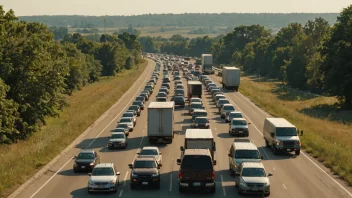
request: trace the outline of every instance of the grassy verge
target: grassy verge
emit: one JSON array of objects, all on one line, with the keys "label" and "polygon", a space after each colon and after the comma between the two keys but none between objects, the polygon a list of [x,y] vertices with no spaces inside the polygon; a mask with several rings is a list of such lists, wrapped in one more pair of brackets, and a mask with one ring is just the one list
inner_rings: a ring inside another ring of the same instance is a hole
[{"label": "grassy verge", "polygon": [[6,197],[50,161],[64,149],[87,128],[118,100],[130,87],[138,78],[142,74],[146,67],[148,62],[146,61],[137,67],[124,71],[115,77],[105,78],[101,78],[99,82],[86,86],[80,91],[75,92],[72,96],[68,97],[68,102],[70,106],[64,109],[59,118],[51,118],[47,119],[47,126],[43,127],[41,131],[35,133],[26,141],[20,141],[19,143],[11,145],[0,145],[0,153],[1,157],[0,170],[0,197]]},{"label": "grassy verge", "polygon": [[347,181],[351,187],[352,184],[352,132],[351,128],[352,122],[352,111],[344,110],[339,107],[335,98],[315,95],[292,89],[282,86],[279,82],[275,82],[271,80],[259,79],[253,76],[244,76],[241,80],[240,92],[252,100],[257,105],[272,115],[285,118],[297,126],[297,128],[304,131],[304,136],[302,136],[302,145],[305,150],[329,168],[336,174]]}]

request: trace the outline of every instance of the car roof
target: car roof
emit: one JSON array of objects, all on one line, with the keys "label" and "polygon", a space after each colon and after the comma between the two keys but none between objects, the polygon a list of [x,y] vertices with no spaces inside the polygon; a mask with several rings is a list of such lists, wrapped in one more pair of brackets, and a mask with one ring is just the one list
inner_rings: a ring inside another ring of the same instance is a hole
[{"label": "car roof", "polygon": [[209,149],[187,149],[184,151],[184,155],[203,155],[207,156],[210,155]]},{"label": "car roof", "polygon": [[121,134],[125,135],[125,133],[123,132],[112,132],[111,135],[117,135]]},{"label": "car roof", "polygon": [[150,157],[142,156],[136,156],[138,157],[134,160],[137,161],[155,161],[155,158],[151,156]]},{"label": "car roof", "polygon": [[240,121],[246,121],[246,119],[244,118],[234,118],[231,120]]},{"label": "car roof", "polygon": [[229,104],[224,104],[224,106],[233,106],[235,105]]},{"label": "car roof", "polygon": [[196,109],[195,108],[194,113],[197,112],[208,112],[204,109]]},{"label": "car roof", "polygon": [[194,119],[209,119],[207,117],[203,116],[199,116]]},{"label": "car roof", "polygon": [[260,162],[243,162],[242,165],[243,168],[261,168],[265,169],[263,164]]},{"label": "car roof", "polygon": [[94,168],[98,168],[109,167],[113,168],[114,166],[114,164],[112,163],[101,163],[97,164]]},{"label": "car roof", "polygon": [[259,150],[256,145],[251,142],[233,142],[233,147],[237,150],[256,150],[260,151]]},{"label": "car roof", "polygon": [[159,150],[159,148],[158,147],[150,146],[146,146],[141,149],[143,150],[155,150],[153,149]]},{"label": "car roof", "polygon": [[191,106],[193,104],[198,104],[202,105],[202,103],[200,102],[191,102]]},{"label": "car roof", "polygon": [[92,150],[81,150],[80,153],[94,153],[94,151]]},{"label": "car roof", "polygon": [[242,114],[242,112],[238,111],[232,111],[228,114]]},{"label": "car roof", "polygon": [[216,97],[220,96],[224,96],[225,98],[225,95],[223,94],[216,94]]}]

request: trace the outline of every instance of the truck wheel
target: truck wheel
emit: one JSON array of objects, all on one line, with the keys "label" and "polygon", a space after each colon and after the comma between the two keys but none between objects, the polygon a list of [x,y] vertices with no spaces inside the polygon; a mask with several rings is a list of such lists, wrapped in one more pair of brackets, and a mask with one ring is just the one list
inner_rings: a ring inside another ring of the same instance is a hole
[{"label": "truck wheel", "polygon": [[272,150],[273,148],[273,154],[275,155],[279,154],[278,153],[277,149],[275,145],[274,144]]},{"label": "truck wheel", "polygon": [[300,149],[298,150],[296,150],[295,153],[296,155],[300,155]]},{"label": "truck wheel", "polygon": [[270,148],[270,146],[267,140],[265,138],[264,141],[265,139],[265,144],[266,148]]}]

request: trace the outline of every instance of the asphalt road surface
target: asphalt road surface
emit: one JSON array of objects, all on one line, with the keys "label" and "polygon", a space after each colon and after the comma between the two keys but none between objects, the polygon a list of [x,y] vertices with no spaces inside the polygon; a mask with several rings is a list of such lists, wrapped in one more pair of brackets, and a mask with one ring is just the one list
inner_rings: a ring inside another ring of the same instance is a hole
[{"label": "asphalt road surface", "polygon": [[[193,193],[179,194],[178,189],[178,166],[175,160],[180,157],[180,146],[183,146],[185,129],[190,128],[190,117],[186,108],[175,108],[175,136],[172,144],[159,146],[163,156],[163,165],[161,169],[161,190],[151,190],[145,189],[131,190],[129,184],[130,170],[128,166],[136,156],[137,149],[149,145],[147,134],[147,107],[151,101],[155,101],[155,97],[161,85],[162,73],[150,99],[145,105],[145,109],[137,119],[137,125],[130,134],[128,148],[124,150],[108,150],[106,146],[112,129],[115,127],[122,114],[129,106],[144,87],[151,75],[155,66],[155,62],[149,61],[148,67],[131,88],[90,130],[84,138],[73,148],[65,154],[42,175],[33,181],[20,192],[14,193],[12,197],[29,198],[59,198],[72,197],[76,198],[91,197],[126,197],[135,198],[141,196],[149,198],[158,197],[240,197],[235,187],[234,177],[229,175],[229,166],[227,153],[234,138],[228,135],[228,126],[220,116],[209,95],[204,90],[203,102],[209,115],[210,123],[217,146],[215,157],[217,161],[216,174],[217,189],[215,194],[197,194]],[[275,174],[270,178],[271,184],[271,197],[280,198],[335,198],[352,197],[350,188],[326,172],[327,170],[304,153],[297,157],[292,154],[273,155],[270,149],[265,148],[262,133],[264,118],[270,116],[252,103],[245,97],[239,93],[225,91],[225,95],[235,107],[244,114],[246,119],[252,123],[249,127],[250,133],[249,137],[256,144],[264,158],[263,163],[267,171]],[[90,196],[87,191],[88,173],[72,173],[73,162],[72,157],[85,148],[94,149],[100,154],[101,162],[115,163],[117,170],[121,172],[119,190],[116,194],[112,193],[97,193]],[[173,94],[174,84],[172,80],[168,99],[170,100]],[[220,86],[219,77],[213,76],[211,78]],[[183,78],[183,85],[187,90],[186,81]]]}]

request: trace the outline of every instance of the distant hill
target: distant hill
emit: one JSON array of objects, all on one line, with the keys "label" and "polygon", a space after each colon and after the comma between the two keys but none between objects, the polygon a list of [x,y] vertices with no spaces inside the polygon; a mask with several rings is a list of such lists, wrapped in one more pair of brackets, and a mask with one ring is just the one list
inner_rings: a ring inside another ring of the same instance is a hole
[{"label": "distant hill", "polygon": [[235,27],[241,25],[246,25],[259,24],[269,28],[281,28],[291,22],[296,22],[304,24],[308,21],[317,17],[321,17],[327,20],[331,24],[335,23],[338,13],[290,13],[286,14],[274,13],[262,13],[258,14],[234,13],[208,14],[195,13],[193,14],[152,14],[129,16],[96,16],[66,15],[46,16],[25,16],[19,17],[20,20],[43,23],[49,26],[65,26],[81,28],[95,28],[104,27],[104,18],[106,18],[107,27],[126,27],[129,25],[136,27],[164,26],[193,27]]}]

